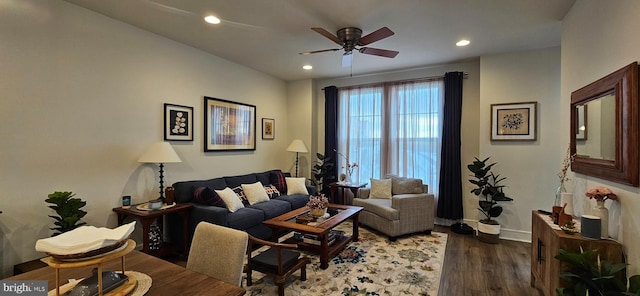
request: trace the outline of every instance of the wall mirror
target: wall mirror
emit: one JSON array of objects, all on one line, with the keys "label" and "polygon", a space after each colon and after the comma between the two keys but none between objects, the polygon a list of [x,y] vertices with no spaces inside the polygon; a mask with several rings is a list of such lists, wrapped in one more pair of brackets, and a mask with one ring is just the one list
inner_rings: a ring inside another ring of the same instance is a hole
[{"label": "wall mirror", "polygon": [[572,171],[582,174],[638,187],[640,182],[638,173],[639,169],[638,150],[638,70],[637,61],[625,67],[573,92],[571,96],[571,153],[576,155],[571,167]]}]

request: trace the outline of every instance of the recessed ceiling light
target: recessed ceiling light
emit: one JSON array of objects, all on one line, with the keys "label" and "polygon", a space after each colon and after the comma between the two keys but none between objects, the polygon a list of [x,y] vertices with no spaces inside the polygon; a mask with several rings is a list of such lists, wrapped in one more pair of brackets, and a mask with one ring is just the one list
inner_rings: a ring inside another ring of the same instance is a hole
[{"label": "recessed ceiling light", "polygon": [[212,24],[218,24],[222,21],[220,19],[212,15],[209,15],[204,18],[205,21]]},{"label": "recessed ceiling light", "polygon": [[304,65],[302,68],[305,70],[309,70],[313,69],[313,66],[311,65]]},{"label": "recessed ceiling light", "polygon": [[470,41],[465,39],[463,39],[459,41],[456,44],[456,45],[461,47],[462,46],[466,46],[470,44]]}]

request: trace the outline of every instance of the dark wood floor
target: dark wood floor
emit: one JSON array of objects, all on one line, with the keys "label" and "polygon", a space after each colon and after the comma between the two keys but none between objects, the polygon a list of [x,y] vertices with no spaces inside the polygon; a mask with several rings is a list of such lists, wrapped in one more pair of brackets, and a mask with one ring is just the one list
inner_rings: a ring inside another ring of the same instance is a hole
[{"label": "dark wood floor", "polygon": [[439,296],[462,295],[469,296],[480,295],[484,296],[489,295],[526,295],[537,296],[542,295],[538,290],[530,286],[530,265],[531,247],[529,243],[502,240],[497,244],[489,244],[481,242],[472,235],[464,235],[451,232],[449,227],[435,225],[435,231],[449,234],[439,291]]}]

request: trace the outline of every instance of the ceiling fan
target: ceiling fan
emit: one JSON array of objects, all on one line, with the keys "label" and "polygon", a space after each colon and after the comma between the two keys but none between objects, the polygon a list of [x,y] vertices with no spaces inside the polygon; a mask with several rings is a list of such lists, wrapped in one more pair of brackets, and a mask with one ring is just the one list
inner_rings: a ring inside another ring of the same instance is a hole
[{"label": "ceiling fan", "polygon": [[354,50],[364,54],[374,55],[389,58],[393,58],[400,52],[390,50],[367,47],[364,46],[388,37],[394,35],[393,31],[386,27],[383,27],[367,35],[362,36],[362,30],[354,27],[346,27],[338,30],[336,36],[322,28],[311,28],[311,29],[336,43],[341,46],[341,48],[337,48],[311,51],[299,53],[302,55],[306,55],[325,52],[344,50],[342,62],[342,67],[347,67],[351,66]]}]

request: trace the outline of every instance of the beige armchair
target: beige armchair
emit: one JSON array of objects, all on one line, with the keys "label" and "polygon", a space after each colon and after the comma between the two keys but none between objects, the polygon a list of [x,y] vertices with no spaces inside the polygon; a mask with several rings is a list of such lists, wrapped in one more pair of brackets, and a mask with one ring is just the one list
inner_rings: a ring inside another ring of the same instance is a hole
[{"label": "beige armchair", "polygon": [[382,198],[370,196],[371,188],[360,188],[358,194],[358,198],[354,198],[353,205],[363,207],[363,211],[359,214],[359,220],[361,224],[368,226],[389,236],[389,239],[393,241],[400,235],[418,232],[425,232],[430,233],[434,226],[435,202],[434,195],[428,193],[428,186],[422,184],[422,180],[392,177],[391,198]]}]

